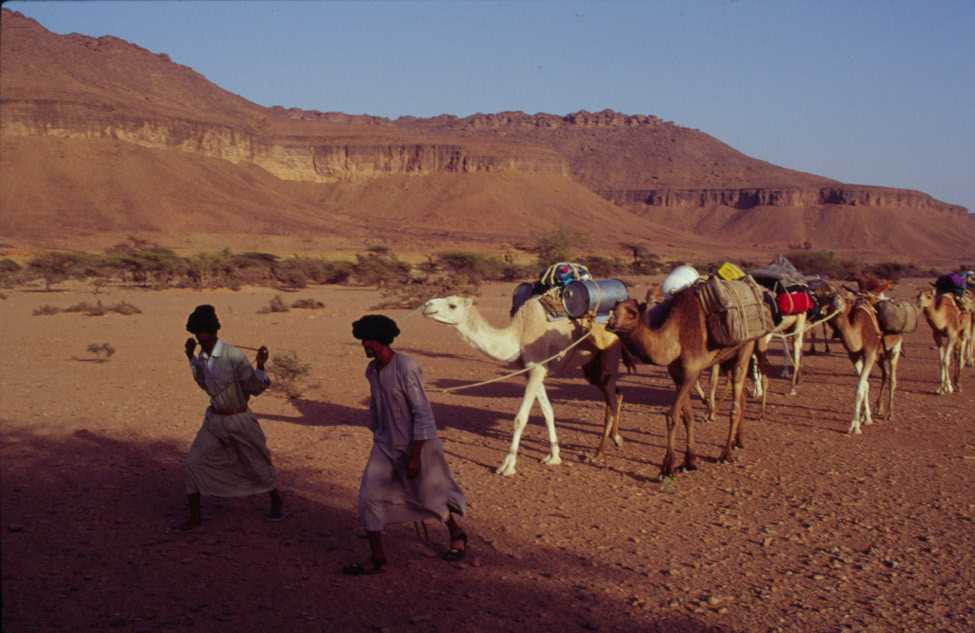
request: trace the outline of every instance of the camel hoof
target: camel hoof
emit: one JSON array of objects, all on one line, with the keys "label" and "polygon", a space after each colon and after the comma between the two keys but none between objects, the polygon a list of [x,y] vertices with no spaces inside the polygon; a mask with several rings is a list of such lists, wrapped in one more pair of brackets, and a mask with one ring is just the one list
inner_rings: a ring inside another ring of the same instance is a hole
[{"label": "camel hoof", "polygon": [[603,458],[602,454],[596,453],[598,454],[587,454],[582,456],[582,462],[592,465],[599,465],[603,463]]},{"label": "camel hoof", "polygon": [[563,460],[558,456],[549,455],[541,460],[542,463],[549,466],[554,466],[561,465]]},{"label": "camel hoof", "polygon": [[743,449],[746,447],[745,446],[741,440],[737,440],[735,444],[735,448],[738,449]]},{"label": "camel hoof", "polygon": [[621,448],[623,445],[624,441],[622,436],[620,435],[617,435],[613,436],[612,440],[614,444],[617,448]]},{"label": "camel hoof", "polygon": [[798,395],[797,389],[795,388],[791,388],[787,395],[791,397],[794,397]]},{"label": "camel hoof", "polygon": [[725,451],[719,457],[718,462],[724,464],[733,463],[735,460],[731,452]]},{"label": "camel hoof", "polygon": [[848,432],[848,434],[853,435],[863,434],[862,433],[862,431],[859,426],[855,427],[851,427]]},{"label": "camel hoof", "polygon": [[685,462],[680,469],[684,472],[692,472],[698,470],[698,466],[697,466],[696,462]]},{"label": "camel hoof", "polygon": [[512,455],[507,455],[501,465],[496,469],[495,473],[502,476],[509,477],[516,474],[516,458]]}]

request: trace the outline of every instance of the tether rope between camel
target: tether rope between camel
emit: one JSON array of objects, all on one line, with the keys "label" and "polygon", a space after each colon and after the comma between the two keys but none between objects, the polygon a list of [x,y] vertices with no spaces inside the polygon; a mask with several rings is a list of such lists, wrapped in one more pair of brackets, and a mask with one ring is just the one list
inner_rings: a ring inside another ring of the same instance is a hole
[{"label": "tether rope between camel", "polygon": [[774,337],[785,339],[796,336],[800,334],[804,334],[817,326],[830,320],[839,314],[842,311],[838,309],[825,317],[808,325],[799,332],[785,333],[769,333]]},{"label": "tether rope between camel", "polygon": [[541,361],[532,364],[520,370],[480,382],[447,388],[437,388],[436,391],[443,393],[447,393],[486,385],[502,381],[527,372],[539,365],[545,365],[553,360],[562,358],[569,351],[593,335],[593,331],[591,330],[559,352]]}]

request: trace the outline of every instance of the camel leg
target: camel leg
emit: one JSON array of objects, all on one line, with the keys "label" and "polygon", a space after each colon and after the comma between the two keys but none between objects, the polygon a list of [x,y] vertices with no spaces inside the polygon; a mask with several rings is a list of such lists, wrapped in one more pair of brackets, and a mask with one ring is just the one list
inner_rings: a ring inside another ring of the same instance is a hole
[{"label": "camel leg", "polygon": [[761,392],[760,401],[761,406],[760,421],[764,421],[766,412],[768,389],[768,374],[770,367],[766,354],[756,346],[756,351],[752,354],[750,368],[754,384],[761,385],[760,392]]},{"label": "camel leg", "polygon": [[866,354],[863,358],[856,361],[855,366],[858,376],[855,398],[854,415],[848,432],[851,434],[861,434],[861,418],[865,413],[867,425],[872,423],[869,411],[869,378],[870,372],[875,361],[875,356]]},{"label": "camel leg", "polygon": [[695,433],[694,418],[691,399],[688,392],[684,399],[684,403],[681,409],[681,413],[685,428],[686,440],[685,459],[682,468],[689,471],[697,470],[697,457],[695,451]]},{"label": "camel leg", "polygon": [[527,424],[531,409],[540,387],[543,383],[546,372],[544,366],[533,366],[528,373],[528,380],[522,402],[515,417],[511,446],[500,466],[496,469],[496,473],[505,476],[511,476],[516,474],[517,455],[521,437]]},{"label": "camel leg", "polygon": [[[600,386],[605,400],[604,411],[604,423],[603,432],[596,452],[587,459],[590,463],[598,461],[602,456],[605,445],[608,438],[614,430],[614,410],[618,416],[619,403],[617,401],[618,395],[615,389],[615,380],[614,385],[611,390],[606,383]],[[614,435],[614,444],[617,439]],[[619,446],[621,442],[616,444]]]},{"label": "camel leg", "polygon": [[897,368],[903,343],[903,339],[897,341],[890,351],[889,367],[888,406],[887,417],[888,421],[893,421],[894,417],[894,400],[897,384]]},{"label": "camel leg", "polygon": [[734,461],[733,448],[735,444],[743,447],[741,424],[743,415],[744,397],[744,384],[747,373],[747,364],[751,354],[741,354],[734,367],[733,374],[733,401],[726,444],[718,460],[725,463]]},{"label": "camel leg", "polygon": [[805,325],[806,318],[804,314],[799,316],[795,326],[798,333],[795,335],[792,347],[792,351],[794,370],[791,387],[789,394],[791,397],[797,395],[797,389],[800,379],[800,371],[802,352],[803,336],[803,332]]},{"label": "camel leg", "polygon": [[696,381],[694,387],[694,392],[704,404],[707,411],[704,422],[710,422],[712,414],[711,409],[711,403],[709,395],[706,394],[701,386],[699,381]]},{"label": "camel leg", "polygon": [[549,455],[542,459],[542,463],[552,466],[561,464],[560,453],[556,432],[553,408],[548,398],[544,383],[541,383],[538,388],[537,398],[545,420],[550,444],[550,451]]},{"label": "camel leg", "polygon": [[681,414],[684,407],[684,401],[689,395],[697,379],[697,375],[690,379],[681,367],[672,365],[667,368],[675,384],[675,397],[666,416],[667,432],[667,447],[660,473],[661,478],[668,477],[673,474],[675,466],[675,457],[674,452],[676,425],[676,417]]},{"label": "camel leg", "polygon": [[883,399],[884,391],[888,386],[888,370],[889,354],[879,356],[877,364],[881,373],[881,377],[879,389],[876,399],[875,409],[877,418],[882,420],[885,416],[885,404]]},{"label": "camel leg", "polygon": [[622,392],[616,392],[617,395],[615,412],[613,425],[612,438],[615,445],[619,448],[623,446],[623,439],[619,431],[621,420],[622,408],[624,396]]},{"label": "camel leg", "polygon": [[945,348],[945,354],[943,362],[944,368],[944,384],[945,394],[952,394],[954,391],[954,386],[951,375],[951,371],[953,363],[954,349],[956,344],[955,340],[949,338],[948,342]]},{"label": "camel leg", "polygon": [[709,423],[716,419],[719,402],[717,394],[720,381],[720,366],[714,365],[711,369],[710,375],[709,396],[707,404],[708,413],[705,421]]},{"label": "camel leg", "polygon": [[823,336],[825,351],[828,356],[831,352],[829,342],[830,334],[827,327],[827,323],[824,322],[821,327],[822,327]]},{"label": "camel leg", "polygon": [[790,366],[793,362],[792,356],[788,341],[786,338],[781,338],[783,349],[783,367],[780,373],[780,377],[785,378],[791,378],[792,375]]}]

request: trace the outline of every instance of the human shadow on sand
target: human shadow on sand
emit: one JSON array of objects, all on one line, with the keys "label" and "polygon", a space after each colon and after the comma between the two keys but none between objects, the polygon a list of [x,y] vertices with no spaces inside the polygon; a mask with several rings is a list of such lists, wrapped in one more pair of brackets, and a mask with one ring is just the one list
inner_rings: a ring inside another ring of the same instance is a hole
[{"label": "human shadow on sand", "polygon": [[[166,440],[135,440],[81,429],[70,435],[34,434],[27,425],[4,421],[0,435],[4,495],[0,498],[4,527],[3,630],[232,630],[244,633],[284,630],[370,631],[409,626],[462,631],[497,630],[635,630],[695,633],[730,631],[712,614],[691,615],[678,608],[656,605],[643,573],[613,564],[610,553],[539,543],[527,530],[485,513],[465,523],[472,551],[464,564],[447,564],[436,557],[443,548],[443,531],[431,525],[432,545],[417,537],[412,526],[389,526],[385,541],[390,562],[385,573],[371,578],[349,578],[337,573],[341,565],[364,557],[366,544],[352,535],[356,526],[354,492],[321,476],[316,468],[279,462],[279,480],[289,516],[283,523],[268,523],[261,518],[267,501],[263,496],[219,502],[204,498],[204,525],[189,534],[168,530],[186,510],[180,463],[186,447]],[[623,583],[645,596],[644,604],[636,605],[614,589]],[[466,490],[472,500],[479,491]]]}]

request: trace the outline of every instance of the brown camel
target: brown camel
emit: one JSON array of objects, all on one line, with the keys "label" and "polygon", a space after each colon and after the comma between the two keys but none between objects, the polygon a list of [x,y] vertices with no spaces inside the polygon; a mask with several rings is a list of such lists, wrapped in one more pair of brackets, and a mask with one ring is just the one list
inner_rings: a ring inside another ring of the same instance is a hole
[{"label": "brown camel", "polygon": [[[960,309],[952,294],[936,294],[931,288],[920,292],[916,299],[916,304],[923,312],[932,330],[933,339],[939,351],[939,380],[938,395],[949,394],[961,390],[960,380],[961,368],[967,357],[968,347],[971,343],[972,329],[972,313]],[[951,369],[954,362],[956,346],[958,350],[958,359],[954,381],[951,376]]]},{"label": "brown camel", "polygon": [[883,395],[885,387],[889,388],[886,416],[892,420],[894,397],[897,385],[896,372],[903,341],[902,335],[883,335],[874,309],[867,298],[861,297],[851,300],[838,294],[833,298],[831,310],[837,312],[830,323],[838,334],[859,377],[857,383],[853,418],[849,430],[852,435],[861,433],[861,420],[867,425],[873,424],[873,420],[869,402],[869,377],[875,363],[881,368],[881,383],[876,405],[878,418],[884,417]]},{"label": "brown camel", "polygon": [[650,309],[632,299],[617,304],[607,326],[608,330],[615,332],[630,352],[640,361],[666,367],[675,384],[675,396],[667,417],[667,449],[661,468],[660,477],[670,476],[674,472],[675,460],[674,450],[677,415],[682,415],[687,437],[684,468],[691,471],[697,469],[697,458],[694,448],[694,430],[690,394],[702,371],[718,363],[732,375],[733,401],[727,441],[720,457],[720,461],[733,461],[733,448],[743,448],[742,434],[743,400],[744,384],[749,362],[756,345],[755,338],[735,347],[715,348],[709,340],[703,308],[695,292],[691,290],[676,293],[670,301]]}]

